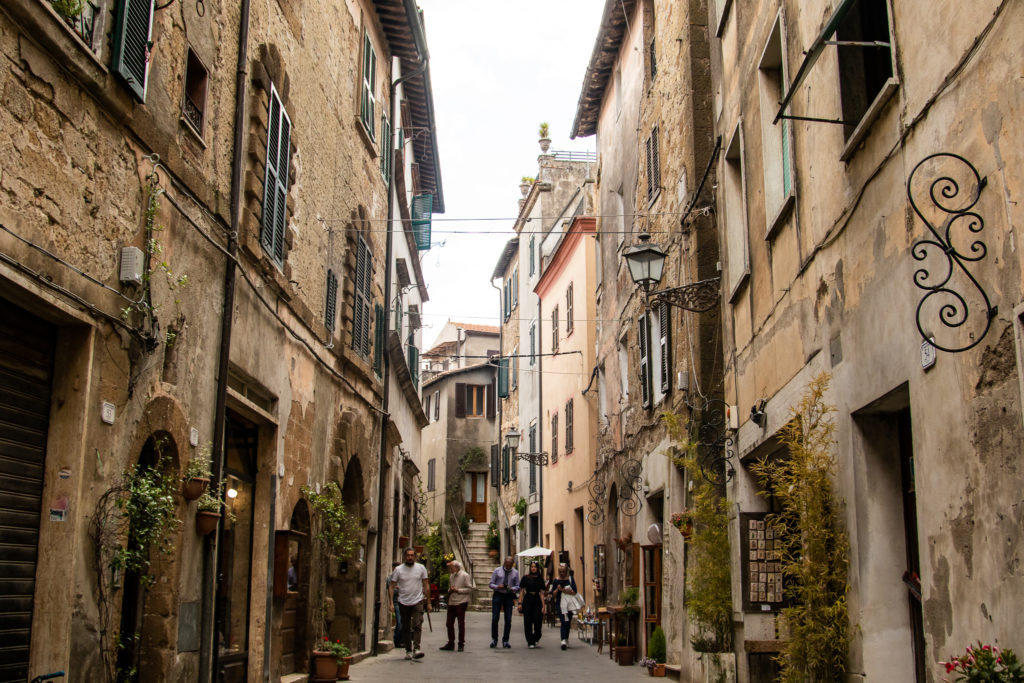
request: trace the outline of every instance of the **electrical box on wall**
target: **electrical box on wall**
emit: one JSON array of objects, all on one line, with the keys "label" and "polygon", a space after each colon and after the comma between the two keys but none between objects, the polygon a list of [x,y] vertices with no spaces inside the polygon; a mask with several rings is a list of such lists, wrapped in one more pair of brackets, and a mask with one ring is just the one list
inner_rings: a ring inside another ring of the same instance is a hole
[{"label": "electrical box on wall", "polygon": [[143,272],[144,264],[142,251],[139,248],[132,246],[121,248],[119,279],[121,283],[126,284],[141,285],[143,280]]}]

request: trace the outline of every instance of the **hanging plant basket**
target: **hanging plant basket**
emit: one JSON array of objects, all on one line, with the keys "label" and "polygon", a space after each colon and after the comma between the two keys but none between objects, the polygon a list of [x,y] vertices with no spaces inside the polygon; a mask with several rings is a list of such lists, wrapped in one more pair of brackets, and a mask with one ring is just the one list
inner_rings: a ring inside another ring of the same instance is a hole
[{"label": "hanging plant basket", "polygon": [[198,499],[207,489],[210,479],[206,478],[195,477],[184,480],[182,487],[182,494],[186,501],[191,501]]},{"label": "hanging plant basket", "polygon": [[216,512],[201,510],[197,511],[195,521],[197,534],[204,536],[216,530],[221,515]]}]

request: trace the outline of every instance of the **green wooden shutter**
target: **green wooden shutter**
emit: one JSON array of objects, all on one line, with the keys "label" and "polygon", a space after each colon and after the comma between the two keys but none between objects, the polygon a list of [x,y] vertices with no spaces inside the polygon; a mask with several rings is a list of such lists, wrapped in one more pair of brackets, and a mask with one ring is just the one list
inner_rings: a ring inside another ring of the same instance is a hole
[{"label": "green wooden shutter", "polygon": [[532,276],[535,272],[535,236],[531,236],[529,246],[529,274]]},{"label": "green wooden shutter", "polygon": [[565,439],[565,449],[567,454],[571,452],[574,448],[573,430],[574,408],[573,399],[571,399],[566,403],[565,412],[565,428],[566,432]]},{"label": "green wooden shutter", "polygon": [[335,329],[336,308],[338,282],[333,270],[329,269],[327,275],[327,279],[325,309],[325,324],[327,328],[332,331]]},{"label": "green wooden shutter", "polygon": [[375,323],[374,346],[374,356],[373,367],[374,371],[378,376],[382,375],[385,337],[385,312],[383,307],[379,304],[375,304]]},{"label": "green wooden shutter", "polygon": [[412,335],[410,335],[409,342],[407,346],[407,354],[408,366],[413,384],[418,386],[419,380],[418,373],[419,349],[412,344]]},{"label": "green wooden shutter", "polygon": [[370,286],[372,271],[372,264],[368,246],[363,239],[359,238],[357,243],[356,266],[354,289],[352,348],[364,357],[368,355],[370,350]]},{"label": "green wooden shutter", "polygon": [[269,106],[263,211],[261,231],[261,243],[264,248],[279,265],[283,264],[285,232],[287,220],[287,193],[290,158],[290,122],[276,90],[272,85]]},{"label": "green wooden shutter", "polygon": [[375,101],[376,55],[373,49],[368,33],[364,33],[363,71],[361,100],[360,105],[360,114],[361,120],[371,140],[375,140]]},{"label": "green wooden shutter", "polygon": [[507,445],[502,445],[501,474],[502,485],[508,483],[509,479],[509,449]]},{"label": "green wooden shutter", "polygon": [[535,363],[536,357],[536,323],[532,323],[529,330],[530,348],[530,364],[532,367]]},{"label": "green wooden shutter", "polygon": [[785,119],[781,120],[782,150],[783,193],[784,198],[790,194],[792,184],[790,160],[790,140],[789,121]]},{"label": "green wooden shutter", "polygon": [[429,250],[431,243],[431,225],[433,196],[429,194],[415,195],[412,200],[411,210],[413,231],[417,250]]},{"label": "green wooden shutter", "polygon": [[509,394],[509,358],[499,358],[498,368],[497,393],[500,398],[507,398]]},{"label": "green wooden shutter", "polygon": [[390,182],[393,152],[391,128],[390,123],[386,115],[383,115],[381,121],[380,155],[381,159],[381,172],[382,176],[386,182]]},{"label": "green wooden shutter", "polygon": [[649,407],[651,402],[650,388],[649,327],[649,322],[646,315],[641,315],[638,320],[638,341],[640,357],[639,380],[640,378],[642,406]]},{"label": "green wooden shutter", "polygon": [[499,481],[500,474],[499,470],[500,466],[499,459],[499,446],[496,444],[491,444],[491,459],[490,478],[492,487],[498,488],[500,485]]},{"label": "green wooden shutter", "polygon": [[123,79],[131,91],[140,102],[145,102],[147,85],[152,30],[153,0],[122,0],[118,5],[112,32],[113,44],[111,70]]}]

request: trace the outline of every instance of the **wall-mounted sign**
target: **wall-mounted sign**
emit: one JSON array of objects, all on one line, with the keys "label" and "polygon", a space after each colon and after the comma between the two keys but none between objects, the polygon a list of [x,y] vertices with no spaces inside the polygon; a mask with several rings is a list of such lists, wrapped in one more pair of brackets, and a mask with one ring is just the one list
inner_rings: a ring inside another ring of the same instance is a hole
[{"label": "wall-mounted sign", "polygon": [[766,513],[740,513],[741,541],[742,583],[744,611],[751,612],[775,611],[783,606],[782,541],[776,537],[775,531],[766,521]]}]

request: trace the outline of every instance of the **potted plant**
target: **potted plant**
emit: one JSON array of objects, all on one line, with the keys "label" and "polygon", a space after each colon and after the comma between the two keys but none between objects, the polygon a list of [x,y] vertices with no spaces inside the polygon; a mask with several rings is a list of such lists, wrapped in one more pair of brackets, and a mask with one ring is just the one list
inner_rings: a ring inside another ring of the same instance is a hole
[{"label": "potted plant", "polygon": [[[639,587],[630,587],[623,590],[619,597],[621,605],[620,612],[627,617],[627,622],[631,621],[631,617],[639,613]],[[627,631],[619,635],[619,644],[616,649],[618,663],[622,666],[632,665],[635,659],[636,649],[635,645],[629,644],[629,636],[630,630],[627,623]]]},{"label": "potted plant", "polygon": [[220,495],[223,486],[218,486],[211,490],[204,491],[197,499],[197,509],[195,521],[197,534],[202,535],[207,535],[216,529],[225,504]]},{"label": "potted plant", "polygon": [[497,530],[496,525],[493,521],[489,525],[487,535],[485,540],[488,550],[488,556],[493,559],[497,558],[500,547],[500,535]]},{"label": "potted plant", "polygon": [[[342,668],[339,674],[347,680],[347,657],[351,656],[348,647],[339,641],[330,639],[330,625],[334,618],[334,601],[328,594],[326,583],[332,567],[337,567],[339,562],[351,558],[359,544],[359,534],[358,519],[348,510],[337,482],[331,481],[316,489],[304,485],[300,490],[309,504],[311,511],[311,533],[319,545],[317,554],[321,567],[317,575],[317,600],[320,604],[319,615],[313,622],[315,648],[313,653],[316,663],[329,668],[332,662],[336,667],[339,663]],[[331,653],[331,663],[320,661],[326,658],[317,655],[325,652]],[[328,675],[323,677],[316,675],[317,680],[336,680]]]},{"label": "potted plant", "polygon": [[324,636],[312,653],[313,659],[313,669],[315,680],[321,681],[348,680],[348,671],[351,661],[351,650],[339,640],[332,641]]},{"label": "potted plant", "polygon": [[182,495],[188,501],[196,500],[205,492],[210,482],[211,472],[208,451],[204,448],[196,457],[190,460],[182,475]]},{"label": "potted plant", "polygon": [[671,523],[682,535],[685,540],[689,540],[693,533],[693,527],[694,515],[692,511],[688,509],[681,512],[673,513],[671,517]]},{"label": "potted plant", "polygon": [[549,136],[549,124],[546,122],[542,122],[539,126],[538,132],[539,136],[539,140],[538,141],[543,154],[547,154],[551,144],[551,140]]},{"label": "potted plant", "polygon": [[523,197],[526,197],[529,192],[530,188],[535,180],[533,177],[528,176],[524,176],[521,178],[521,182],[519,186]]},{"label": "potted plant", "polygon": [[82,0],[51,0],[51,5],[55,11],[67,21],[71,25],[76,26],[84,4]]},{"label": "potted plant", "polygon": [[665,677],[665,666],[667,645],[664,632],[660,625],[654,628],[648,643],[648,661],[651,663],[648,665],[649,675],[656,677]]},{"label": "potted plant", "polygon": [[997,646],[983,645],[980,641],[976,647],[968,646],[964,655],[954,656],[947,662],[938,662],[945,667],[946,674],[955,673],[957,682],[994,681],[1000,683],[1014,683],[1024,680],[1024,666],[1011,649],[1001,650]]}]

